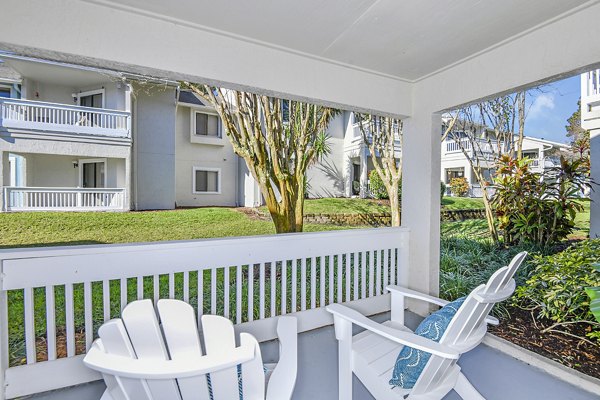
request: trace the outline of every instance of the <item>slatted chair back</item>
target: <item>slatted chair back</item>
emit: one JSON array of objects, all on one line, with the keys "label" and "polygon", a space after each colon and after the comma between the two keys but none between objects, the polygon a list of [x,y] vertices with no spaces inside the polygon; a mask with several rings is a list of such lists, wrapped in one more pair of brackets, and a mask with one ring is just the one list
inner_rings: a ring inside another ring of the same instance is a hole
[{"label": "slatted chair back", "polygon": [[[105,353],[124,357],[122,363],[111,368],[102,367],[104,363],[99,352],[90,352],[86,358],[86,364],[102,372],[107,386],[107,393],[115,400],[127,399],[152,400],[159,399],[190,400],[235,399],[239,398],[240,389],[238,385],[242,385],[243,399],[265,399],[265,378],[259,344],[253,336],[245,333],[240,334],[240,346],[236,346],[233,324],[223,317],[206,315],[200,319],[204,342],[204,352],[200,339],[193,309],[189,304],[176,300],[158,300],[158,318],[151,300],[141,300],[130,303],[123,309],[122,318],[109,321],[99,329],[100,339],[93,344]],[[164,372],[163,379],[143,379],[144,371],[152,373]],[[145,361],[128,368],[127,359]]]},{"label": "slatted chair back", "polygon": [[[487,324],[485,320],[494,305],[510,297],[514,291],[516,286],[513,277],[519,267],[527,255],[527,252],[521,252],[512,259],[509,265],[499,269],[489,278],[488,282],[477,287],[468,295],[448,326],[440,342],[458,349],[463,353],[469,351],[480,343],[487,331]],[[432,355],[412,390],[411,395],[417,395],[431,392],[448,378],[447,374],[457,361]]]}]

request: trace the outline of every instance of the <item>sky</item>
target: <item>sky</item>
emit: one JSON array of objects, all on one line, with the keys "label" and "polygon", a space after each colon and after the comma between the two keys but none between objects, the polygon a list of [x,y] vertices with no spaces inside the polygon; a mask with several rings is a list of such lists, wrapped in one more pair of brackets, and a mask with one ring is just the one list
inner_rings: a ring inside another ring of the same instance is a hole
[{"label": "sky", "polygon": [[577,109],[577,105],[580,95],[580,75],[558,81],[543,87],[539,92],[535,91],[529,96],[528,103],[528,112],[525,125],[525,135],[568,144],[569,140],[566,136],[565,124],[567,126],[567,120]]}]

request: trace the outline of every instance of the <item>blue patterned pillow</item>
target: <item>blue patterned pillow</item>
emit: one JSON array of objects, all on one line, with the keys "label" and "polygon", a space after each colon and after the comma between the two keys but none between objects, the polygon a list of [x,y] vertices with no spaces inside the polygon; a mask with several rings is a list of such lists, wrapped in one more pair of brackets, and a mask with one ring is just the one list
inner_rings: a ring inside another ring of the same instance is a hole
[{"label": "blue patterned pillow", "polygon": [[[413,388],[429,359],[431,354],[423,351],[404,346],[398,355],[393,372],[392,378],[388,383],[394,387],[400,387],[405,389],[409,389]],[[466,298],[462,297],[450,303],[449,303],[441,309],[424,319],[419,325],[415,331],[417,335],[439,342],[452,319]]]}]

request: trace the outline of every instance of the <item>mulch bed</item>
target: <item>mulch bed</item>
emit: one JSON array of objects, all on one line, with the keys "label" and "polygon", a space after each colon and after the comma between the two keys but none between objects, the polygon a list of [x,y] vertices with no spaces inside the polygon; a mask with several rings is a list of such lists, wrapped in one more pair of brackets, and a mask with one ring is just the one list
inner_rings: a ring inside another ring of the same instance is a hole
[{"label": "mulch bed", "polygon": [[502,320],[498,327],[490,326],[489,332],[522,347],[588,375],[600,379],[600,344],[585,336],[589,328],[586,324],[570,325],[568,331],[562,326],[546,332],[541,332],[552,325],[552,321],[534,319],[531,312],[514,307],[509,307],[510,318]]}]

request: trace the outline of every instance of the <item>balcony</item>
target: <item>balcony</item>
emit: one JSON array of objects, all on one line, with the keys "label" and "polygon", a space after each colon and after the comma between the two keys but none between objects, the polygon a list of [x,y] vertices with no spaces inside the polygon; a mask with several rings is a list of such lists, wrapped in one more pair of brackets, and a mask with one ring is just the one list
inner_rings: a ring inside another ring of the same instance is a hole
[{"label": "balcony", "polygon": [[131,132],[130,113],[123,111],[84,107],[17,99],[5,99],[0,101],[0,128],[24,130],[42,133],[61,133],[125,139],[131,139]]},{"label": "balcony", "polygon": [[4,187],[4,203],[1,210],[6,212],[23,211],[116,211],[125,209],[125,189],[119,188],[112,189],[106,188],[45,188],[23,187]]}]

